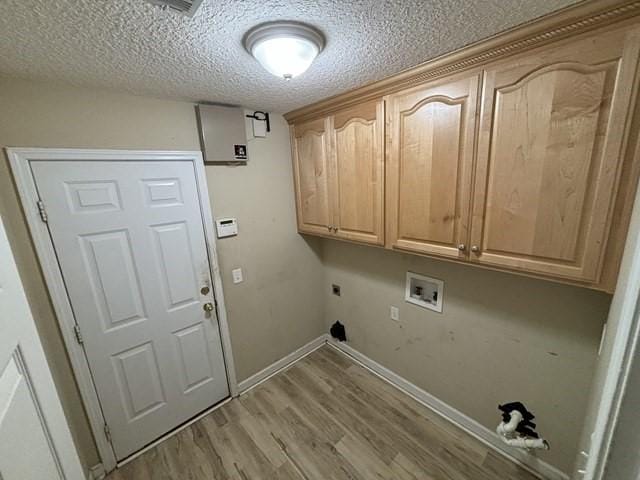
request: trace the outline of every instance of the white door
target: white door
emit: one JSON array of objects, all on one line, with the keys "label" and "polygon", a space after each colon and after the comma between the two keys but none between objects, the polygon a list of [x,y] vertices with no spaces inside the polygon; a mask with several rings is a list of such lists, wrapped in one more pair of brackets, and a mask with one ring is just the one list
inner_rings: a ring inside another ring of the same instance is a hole
[{"label": "white door", "polygon": [[39,339],[1,220],[0,221],[0,480],[80,480],[85,478],[66,421]]},{"label": "white door", "polygon": [[185,161],[32,161],[31,165],[38,191],[48,217],[48,226],[105,418],[109,428],[116,458],[121,460],[229,395],[216,311],[207,312],[214,302],[202,217],[193,163]]}]

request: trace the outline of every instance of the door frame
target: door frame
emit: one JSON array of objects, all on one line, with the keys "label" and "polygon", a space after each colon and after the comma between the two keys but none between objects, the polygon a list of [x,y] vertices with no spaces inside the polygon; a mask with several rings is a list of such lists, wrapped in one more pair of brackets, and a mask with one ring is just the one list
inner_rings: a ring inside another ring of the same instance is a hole
[{"label": "door frame", "polygon": [[39,148],[10,148],[6,149],[24,212],[54,308],[58,322],[91,427],[104,470],[111,471],[118,465],[115,454],[105,432],[105,420],[84,349],[77,341],[74,328],[76,323],[52,240],[46,223],[42,221],[38,205],[39,196],[30,164],[34,160],[47,161],[185,161],[193,164],[201,211],[214,294],[217,303],[218,319],[228,384],[231,397],[239,396],[229,329],[214,234],[213,219],[202,155],[201,151],[159,151],[137,150]]},{"label": "door frame", "polygon": [[585,423],[580,448],[586,455],[578,454],[578,458],[574,466],[574,477],[586,480],[604,480],[607,476],[609,457],[615,439],[617,425],[621,418],[624,397],[628,390],[631,370],[640,362],[636,357],[640,347],[640,187],[636,192],[635,199],[619,275],[606,326],[601,343],[601,354],[596,365],[595,378],[600,381],[592,387],[588,416]]}]

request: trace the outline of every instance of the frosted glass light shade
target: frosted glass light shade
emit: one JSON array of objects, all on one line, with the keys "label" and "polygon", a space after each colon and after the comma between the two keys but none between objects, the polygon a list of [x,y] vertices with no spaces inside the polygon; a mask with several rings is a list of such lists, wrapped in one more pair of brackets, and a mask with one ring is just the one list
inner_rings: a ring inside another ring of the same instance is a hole
[{"label": "frosted glass light shade", "polygon": [[252,49],[252,54],[267,71],[279,77],[287,79],[295,77],[307,70],[319,52],[317,47],[312,43],[303,39],[291,37],[277,37],[258,42]]},{"label": "frosted glass light shade", "polygon": [[274,22],[256,26],[246,34],[244,41],[245,47],[267,71],[278,77],[288,80],[301,74],[308,69],[313,61],[323,48],[324,40],[321,33],[312,27],[303,24],[292,22]]}]

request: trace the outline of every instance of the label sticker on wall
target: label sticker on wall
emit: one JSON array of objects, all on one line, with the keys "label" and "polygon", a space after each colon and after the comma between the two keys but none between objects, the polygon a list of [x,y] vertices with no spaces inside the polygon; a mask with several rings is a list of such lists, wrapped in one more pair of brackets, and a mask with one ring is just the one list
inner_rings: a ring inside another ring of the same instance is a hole
[{"label": "label sticker on wall", "polygon": [[234,150],[235,158],[239,160],[246,160],[247,158],[247,149],[246,145],[244,145],[234,144]]}]

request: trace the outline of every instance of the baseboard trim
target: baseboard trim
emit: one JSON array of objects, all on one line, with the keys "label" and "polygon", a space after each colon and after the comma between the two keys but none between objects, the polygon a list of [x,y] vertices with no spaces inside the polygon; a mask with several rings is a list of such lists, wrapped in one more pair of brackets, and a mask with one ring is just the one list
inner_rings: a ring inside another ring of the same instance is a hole
[{"label": "baseboard trim", "polygon": [[102,463],[99,463],[89,468],[88,477],[87,475],[88,480],[103,480],[106,476],[106,472]]},{"label": "baseboard trim", "polygon": [[569,476],[555,467],[525,451],[515,450],[505,445],[495,433],[479,423],[385,367],[343,342],[338,342],[327,336],[327,343],[338,351],[346,355],[403,392],[490,447],[497,452],[536,475],[548,480],[569,480]]},{"label": "baseboard trim", "polygon": [[323,334],[277,361],[260,371],[246,379],[238,383],[239,394],[241,395],[265,381],[290,365],[298,361],[327,343],[328,335]]}]

